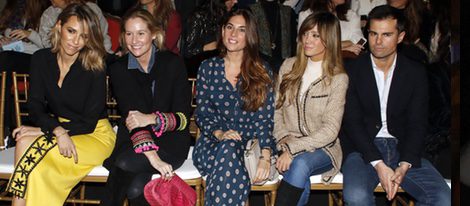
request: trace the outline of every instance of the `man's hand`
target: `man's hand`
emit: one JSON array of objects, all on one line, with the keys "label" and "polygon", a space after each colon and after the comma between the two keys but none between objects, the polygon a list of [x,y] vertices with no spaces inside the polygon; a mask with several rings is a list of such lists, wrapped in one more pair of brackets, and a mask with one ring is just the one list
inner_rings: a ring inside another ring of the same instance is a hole
[{"label": "man's hand", "polygon": [[396,183],[392,182],[392,176],[394,175],[394,171],[389,167],[382,161],[380,161],[375,167],[376,171],[377,171],[380,182],[382,186],[387,194],[387,198],[388,200],[392,200],[394,197],[398,188],[397,186],[395,189],[394,184]]},{"label": "man's hand", "polygon": [[395,193],[391,195],[395,195],[398,190],[398,189],[402,182],[409,168],[410,167],[408,163],[403,163],[405,164],[402,164],[398,167],[395,170],[394,174],[391,178],[391,181],[394,183],[393,190]]}]

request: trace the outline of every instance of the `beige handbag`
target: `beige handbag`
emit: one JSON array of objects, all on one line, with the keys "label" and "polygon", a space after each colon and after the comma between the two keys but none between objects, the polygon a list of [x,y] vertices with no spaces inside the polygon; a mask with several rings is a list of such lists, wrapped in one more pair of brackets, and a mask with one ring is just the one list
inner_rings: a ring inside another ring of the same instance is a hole
[{"label": "beige handbag", "polygon": [[250,139],[247,143],[246,149],[244,153],[244,158],[245,166],[247,170],[252,184],[255,185],[262,185],[266,183],[268,181],[274,180],[274,179],[278,178],[279,174],[276,168],[275,169],[276,161],[273,155],[270,158],[271,163],[270,172],[268,179],[260,182],[253,183],[254,178],[255,179],[257,167],[258,165],[259,159],[261,155],[261,151],[258,140],[255,137],[254,139]]}]

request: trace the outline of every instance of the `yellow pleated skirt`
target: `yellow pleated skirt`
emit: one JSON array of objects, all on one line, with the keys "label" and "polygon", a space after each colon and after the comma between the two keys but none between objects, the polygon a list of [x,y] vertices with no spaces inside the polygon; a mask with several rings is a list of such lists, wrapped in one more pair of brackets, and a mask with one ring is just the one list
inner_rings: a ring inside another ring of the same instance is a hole
[{"label": "yellow pleated skirt", "polygon": [[55,136],[51,141],[42,136],[37,138],[25,152],[17,165],[8,185],[8,190],[17,196],[25,198],[27,206],[62,206],[71,190],[76,185],[96,166],[101,165],[106,158],[109,157],[115,145],[116,136],[107,118],[99,120],[93,133],[73,136],[71,138],[75,145],[78,156],[78,162],[76,165],[73,158],[66,158],[60,154],[56,143]]}]

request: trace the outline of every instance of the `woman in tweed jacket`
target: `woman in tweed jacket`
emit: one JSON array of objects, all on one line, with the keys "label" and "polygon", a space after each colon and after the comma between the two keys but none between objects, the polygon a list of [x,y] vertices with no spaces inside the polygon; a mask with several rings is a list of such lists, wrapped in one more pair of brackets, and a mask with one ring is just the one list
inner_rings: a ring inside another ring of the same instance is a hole
[{"label": "woman in tweed jacket", "polygon": [[276,205],[292,205],[293,201],[300,205],[307,205],[310,189],[310,182],[309,178],[311,175],[322,174],[322,181],[328,184],[338,172],[341,164],[342,154],[338,138],[337,138],[341,123],[345,101],[345,95],[348,83],[348,78],[343,68],[341,52],[340,27],[339,22],[332,13],[319,13],[308,16],[301,26],[299,31],[297,51],[297,56],[286,60],[281,67],[276,88],[276,107],[274,119],[274,136],[277,142],[277,148],[280,152],[276,167],[283,175],[283,179],[278,190],[278,194],[284,194],[277,196]]}]

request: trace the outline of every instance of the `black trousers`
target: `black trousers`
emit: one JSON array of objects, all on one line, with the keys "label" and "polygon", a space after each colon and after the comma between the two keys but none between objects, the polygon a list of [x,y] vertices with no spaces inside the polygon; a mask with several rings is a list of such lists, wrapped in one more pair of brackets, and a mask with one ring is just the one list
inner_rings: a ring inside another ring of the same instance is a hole
[{"label": "black trousers", "polygon": [[[128,145],[116,158],[114,164],[111,165],[110,171],[105,188],[105,193],[101,201],[100,205],[113,206],[122,205],[126,195],[132,206],[140,205],[148,205],[144,197],[143,192],[145,186],[151,179],[151,175],[160,173],[154,168],[153,168],[146,156],[143,154],[139,154],[135,153],[131,145]],[[178,168],[184,163],[184,159],[178,159],[170,155],[161,148],[160,147],[158,154],[161,159],[172,166],[175,171]]]}]

